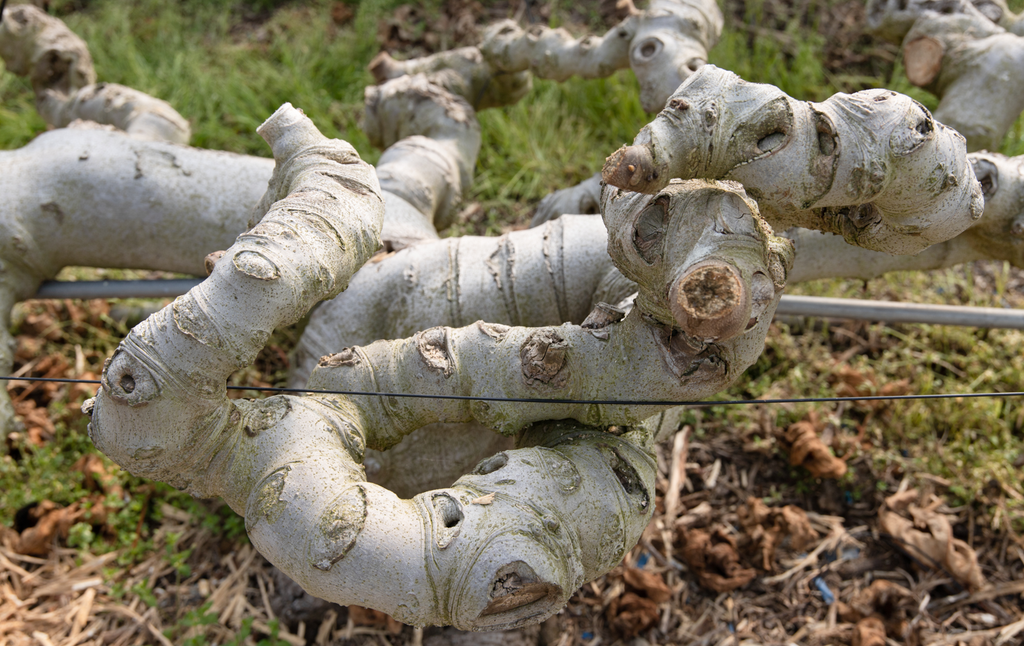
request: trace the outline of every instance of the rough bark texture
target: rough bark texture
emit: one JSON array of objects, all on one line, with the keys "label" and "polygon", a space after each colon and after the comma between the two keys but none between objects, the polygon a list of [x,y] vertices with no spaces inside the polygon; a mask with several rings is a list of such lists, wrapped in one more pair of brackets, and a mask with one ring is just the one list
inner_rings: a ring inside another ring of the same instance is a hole
[{"label": "rough bark texture", "polygon": [[39,113],[48,124],[55,127],[63,127],[79,119],[110,125],[139,138],[186,144],[190,137],[190,125],[169,104],[137,90],[116,84],[96,82],[96,76],[86,44],[61,21],[48,15],[32,5],[16,5],[8,9],[0,26],[0,55],[12,73],[28,77],[35,92]]},{"label": "rough bark texture", "polygon": [[947,15],[954,14],[963,14],[980,16],[1018,36],[1024,36],[1024,14],[1015,14],[1010,10],[1005,0],[867,0],[867,28],[874,34],[893,43],[900,43],[916,21],[926,12],[933,12]]},{"label": "rough bark texture", "polygon": [[968,14],[991,18],[984,9],[995,6],[994,2],[982,6],[981,2],[973,3],[969,0],[868,0],[866,8],[866,26],[871,33],[892,43],[899,44],[916,22],[924,13],[931,12],[946,14]]},{"label": "rough bark texture", "polygon": [[796,226],[840,234],[851,244],[889,253],[912,254],[959,234],[980,217],[984,206],[981,189],[967,160],[963,137],[934,120],[925,108],[908,97],[886,90],[869,90],[849,95],[840,93],[821,103],[798,102],[773,86],[748,83],[731,73],[709,65],[692,75],[671,97],[665,110],[638,134],[633,145],[622,148],[607,159],[602,175],[606,183],[628,190],[654,194],[674,178],[704,177],[739,181],[758,202],[766,220],[779,231]]},{"label": "rough bark texture", "polygon": [[[997,153],[969,153],[968,158],[981,185],[985,201],[984,216],[961,234],[945,242],[933,245],[915,255],[892,255],[848,244],[841,236],[800,228],[791,228],[782,234],[794,242],[796,250],[795,260],[788,279],[789,284],[828,278],[850,278],[871,279],[893,271],[925,271],[943,268],[977,260],[1004,260],[1019,268],[1024,268],[1024,156],[1010,158]],[[619,299],[629,292],[630,286],[626,284],[602,300]],[[570,195],[593,190],[589,181],[565,191]],[[562,216],[557,209],[544,213],[548,221]],[[560,193],[554,204],[563,203]],[[567,200],[570,207],[575,203]]]},{"label": "rough bark texture", "polygon": [[[254,229],[239,237],[203,284],[135,328],[106,367],[100,393],[86,405],[95,444],[132,473],[165,480],[198,496],[221,495],[244,516],[253,544],[311,593],[337,602],[375,607],[412,624],[449,623],[463,628],[494,629],[534,623],[558,610],[581,583],[612,568],[636,540],[652,514],[654,465],[648,433],[641,428],[620,438],[580,425],[636,423],[659,410],[659,406],[533,404],[516,406],[494,402],[390,398],[277,397],[255,402],[228,400],[224,386],[227,374],[251,361],[274,327],[294,321],[321,298],[335,296],[376,249],[384,208],[375,176],[346,143],[326,141],[301,114],[286,105],[260,128],[275,152],[276,167],[263,205],[273,202]],[[710,258],[737,273],[736,297],[751,302],[749,327],[715,341],[696,338],[679,329],[666,298],[644,300],[623,322],[603,325],[604,334],[576,326],[536,329],[479,324],[459,329],[433,328],[404,341],[376,343],[326,357],[309,382],[313,386],[480,395],[625,399],[639,380],[664,398],[701,397],[717,390],[757,358],[784,283],[792,249],[772,236],[740,189],[692,181],[674,184],[655,197],[606,192],[604,211],[610,225],[644,233],[610,252],[621,269],[657,295]],[[365,447],[385,448],[424,424],[474,419],[519,437],[519,449],[497,455],[447,490],[428,492],[406,502],[366,481],[361,463]],[[765,304],[745,295],[760,293],[758,276],[767,277],[773,293]],[[555,417],[578,422],[533,425]],[[652,209],[660,214],[659,227],[650,228]],[[631,379],[612,376],[627,368]]]},{"label": "rough bark texture", "polygon": [[716,44],[722,28],[723,17],[716,3],[708,0],[653,0],[648,8],[642,11],[631,10],[627,17],[601,37],[574,38],[565,30],[536,26],[525,30],[512,21],[504,21],[491,26],[485,33],[480,47],[461,48],[410,61],[398,61],[383,52],[371,64],[371,71],[379,82],[409,74],[425,73],[436,83],[465,98],[477,109],[513,104],[529,91],[531,75],[561,81],[575,75],[587,78],[607,77],[617,70],[631,67],[640,82],[642,106],[649,112],[659,112],[667,98],[683,80],[706,63],[708,50]]},{"label": "rough bark texture", "polygon": [[941,98],[934,117],[966,136],[968,150],[996,150],[1024,107],[1024,82],[1019,71],[1024,67],[1024,18],[1011,13],[1003,0],[915,0],[908,2],[897,0],[871,0],[868,5],[868,27],[873,33],[894,43],[902,43],[907,76],[912,83],[928,90]]},{"label": "rough bark texture", "polygon": [[983,189],[985,198],[985,215],[965,232],[946,242],[934,245],[914,256],[898,256],[876,252],[849,245],[841,237],[802,229],[792,229],[784,234],[796,244],[796,258],[790,276],[791,283],[824,278],[840,277],[870,279],[892,271],[916,271],[937,269],[982,259],[1004,260],[1019,268],[1024,268],[1024,156],[1010,158],[996,153],[972,153],[969,157]]},{"label": "rough bark texture", "polygon": [[[33,295],[41,282],[53,278],[65,265],[164,270],[204,276],[206,255],[227,248],[247,227],[272,174],[273,160],[141,140],[108,129],[79,123],[76,127],[45,133],[20,150],[0,152],[0,254],[0,313],[4,338],[0,339],[0,372],[9,375],[13,354],[8,328],[12,304]],[[395,191],[383,190],[386,216],[382,236],[388,248],[398,249],[414,241],[438,238],[433,220],[446,218],[461,198],[461,187],[469,184],[479,145],[479,131],[472,109],[460,99],[413,76],[374,89],[371,100],[386,94],[390,108],[373,101],[366,113],[375,125],[375,138],[388,147],[377,170],[382,185]],[[16,424],[5,393],[0,393],[0,428]]]},{"label": "rough bark texture", "polygon": [[394,233],[386,232],[385,239],[398,249],[418,240],[437,237],[436,231],[449,226],[465,191],[471,185],[480,143],[480,132],[474,109],[463,99],[430,82],[424,74],[397,78],[379,86],[366,88],[363,127],[373,145],[386,149],[377,166],[377,173],[383,189],[402,198],[422,215],[401,220],[396,217],[387,217]]},{"label": "rough bark texture", "polygon": [[[923,15],[906,35],[903,44],[908,76],[911,82],[924,88],[941,98],[934,117],[957,130],[966,137],[969,150],[996,150],[1024,108],[1024,37],[1011,33],[979,16],[967,14],[946,15],[931,12]],[[912,69],[920,72],[916,75],[911,74]]]}]

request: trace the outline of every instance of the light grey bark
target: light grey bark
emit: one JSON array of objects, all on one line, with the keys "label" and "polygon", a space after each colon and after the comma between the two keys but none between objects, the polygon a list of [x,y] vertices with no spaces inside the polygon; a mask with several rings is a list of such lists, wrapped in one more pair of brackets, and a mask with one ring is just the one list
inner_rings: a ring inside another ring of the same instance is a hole
[{"label": "light grey bark", "polygon": [[[274,327],[294,321],[319,299],[336,295],[377,247],[384,208],[374,174],[345,143],[325,141],[306,119],[286,105],[261,128],[278,162],[264,204],[277,200],[255,228],[240,237],[201,285],[134,329],[106,368],[100,393],[86,405],[95,444],[131,472],[168,481],[197,495],[219,495],[244,515],[253,544],[311,593],[337,602],[375,607],[412,624],[449,623],[463,628],[494,629],[534,623],[557,611],[580,584],[612,568],[638,537],[652,514],[654,465],[649,436],[642,428],[618,437],[567,422],[530,426],[553,417],[608,424],[637,423],[663,406],[471,403],[458,400],[403,401],[396,398],[276,397],[252,403],[227,399],[225,376],[251,360]],[[651,293],[620,324],[608,319],[595,326],[530,329],[478,323],[467,328],[427,330],[405,341],[380,342],[325,357],[310,386],[482,395],[625,399],[637,382],[650,385],[653,397],[698,398],[723,387],[758,357],[791,260],[789,243],[774,239],[740,189],[701,182],[675,183],[655,197],[606,191],[603,211],[612,230],[626,229],[611,252],[617,265]],[[385,448],[424,424],[474,419],[519,437],[520,448],[489,459],[449,489],[425,493],[407,502],[367,482],[360,464],[365,447]],[[677,293],[697,298],[694,271],[711,267],[736,279],[725,289],[751,325],[717,331],[715,340],[695,337],[676,327],[692,323],[677,316]],[[643,222],[641,238],[631,235],[635,221]]]},{"label": "light grey bark", "polygon": [[799,102],[773,86],[748,83],[730,72],[708,65],[689,78],[674,94],[663,111],[639,133],[632,146],[623,147],[607,159],[602,175],[607,184],[652,194],[673,178],[703,177],[739,181],[757,199],[766,220],[780,231],[796,226],[840,234],[851,244],[888,253],[912,254],[956,236],[983,215],[982,191],[967,160],[963,137],[933,119],[927,110],[911,98],[886,90],[869,90],[849,95],[840,93],[821,103]]},{"label": "light grey bark", "polygon": [[8,8],[0,25],[0,55],[10,72],[30,78],[35,93],[38,112],[49,125],[60,128],[80,119],[113,126],[139,138],[186,144],[190,137],[190,125],[169,104],[137,90],[113,83],[97,83],[92,60],[85,43],[58,19],[50,16],[34,6],[25,4]]},{"label": "light grey bark", "polygon": [[935,118],[966,136],[968,151],[996,150],[1024,108],[1024,77],[1020,74],[1024,61],[1024,19],[1010,12],[1003,0],[871,0],[868,4],[868,26],[873,33],[892,42],[902,44],[905,68],[909,81],[939,96],[939,105],[934,114]]},{"label": "light grey bark", "polygon": [[934,114],[937,119],[956,129],[966,137],[969,150],[996,150],[1024,108],[1024,37],[1011,33],[979,16],[967,14],[946,15],[930,12],[922,15],[903,40],[904,58],[909,81],[941,97]]},{"label": "light grey bark", "polygon": [[838,236],[800,229],[789,230],[785,235],[794,241],[796,249],[796,259],[789,278],[792,283],[823,278],[840,277],[870,279],[892,271],[917,271],[938,269],[976,260],[1006,260],[1016,267],[1024,267],[1024,156],[1009,158],[999,153],[970,153],[969,158],[983,189],[985,198],[985,215],[967,230],[951,240],[935,245],[913,256],[897,256],[879,253],[847,244]]},{"label": "light grey bark", "polygon": [[[45,133],[21,149],[0,153],[0,248],[0,315],[8,321],[12,304],[33,295],[42,281],[51,279],[66,265],[162,270],[203,275],[205,256],[229,246],[250,224],[251,213],[265,191],[274,165],[272,160],[132,138],[103,127],[79,126]],[[388,147],[377,170],[383,185],[396,192],[384,191],[386,216],[382,235],[389,249],[398,249],[414,241],[438,238],[434,220],[448,218],[461,198],[461,187],[469,184],[479,145],[479,127],[467,103],[416,77],[406,77],[370,92],[374,100],[386,93],[386,102],[372,101],[367,113],[375,139]],[[0,428],[16,424],[5,393],[0,393]],[[0,371],[9,375],[13,355],[6,342],[0,343]]]},{"label": "light grey bark", "polygon": [[602,184],[601,174],[597,173],[577,185],[567,188],[558,190],[542,199],[538,205],[529,225],[535,227],[566,214],[592,214],[599,213]]},{"label": "light grey bark", "polygon": [[383,189],[402,198],[426,217],[425,226],[392,235],[386,234],[384,238],[398,248],[419,239],[437,237],[436,231],[449,227],[465,192],[471,184],[480,144],[480,132],[474,109],[463,99],[430,82],[424,74],[400,77],[376,87],[367,87],[366,92],[363,126],[372,144],[385,149],[376,169]]},{"label": "light grey bark", "polygon": [[868,0],[866,8],[866,25],[869,32],[894,44],[899,44],[916,22],[923,14],[931,12],[946,14],[965,14],[974,15],[990,19],[987,13],[970,0]]},{"label": "light grey bark", "polygon": [[1019,36],[1024,36],[1024,13],[1018,14],[1013,13],[1009,8],[1005,0],[971,0],[976,9],[988,18],[1008,31]]},{"label": "light grey bark", "polygon": [[407,74],[426,73],[432,81],[465,98],[478,110],[516,103],[530,88],[531,73],[541,78],[563,81],[575,75],[585,78],[602,78],[628,66],[635,72],[641,87],[641,104],[648,113],[661,110],[667,98],[683,80],[706,63],[708,52],[718,40],[723,25],[723,17],[716,3],[710,0],[653,0],[644,11],[632,10],[629,16],[602,37],[573,38],[566,30],[535,26],[525,30],[513,21],[502,21],[488,28],[479,47],[466,47],[407,61],[397,61],[384,52],[371,63],[371,71],[380,83]]}]

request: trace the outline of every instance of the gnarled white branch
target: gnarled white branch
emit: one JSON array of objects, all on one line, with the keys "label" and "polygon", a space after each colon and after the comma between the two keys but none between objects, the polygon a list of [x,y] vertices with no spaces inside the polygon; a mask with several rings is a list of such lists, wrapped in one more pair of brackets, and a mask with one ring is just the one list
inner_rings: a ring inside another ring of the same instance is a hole
[{"label": "gnarled white branch", "polygon": [[718,40],[724,20],[716,2],[708,0],[653,0],[647,9],[633,12],[603,36],[575,39],[566,30],[537,26],[525,30],[512,21],[503,21],[488,28],[479,47],[462,48],[408,61],[396,61],[384,52],[371,62],[371,70],[378,82],[408,74],[425,73],[436,83],[464,97],[477,109],[515,103],[529,90],[530,72],[541,78],[563,81],[575,75],[585,78],[602,78],[627,67],[632,68],[641,85],[641,104],[649,113],[660,110],[668,97],[682,81],[707,61],[708,52]]},{"label": "gnarled white branch", "polygon": [[45,121],[53,127],[63,127],[79,119],[110,125],[139,138],[185,144],[190,138],[189,123],[167,103],[132,88],[110,83],[96,83],[96,76],[86,44],[61,21],[30,5],[18,5],[8,8],[0,25],[0,55],[11,72],[28,77],[36,94],[37,108]]},{"label": "gnarled white branch", "polygon": [[1006,260],[1016,267],[1024,267],[1024,156],[1010,158],[996,153],[971,153],[969,158],[983,189],[985,198],[985,215],[967,230],[951,240],[937,244],[913,256],[896,256],[872,251],[847,244],[838,236],[800,229],[789,230],[785,235],[795,243],[796,257],[789,279],[792,283],[825,278],[841,277],[870,279],[892,271],[917,271],[938,269],[976,260]]},{"label": "gnarled white branch", "polygon": [[851,244],[889,253],[912,254],[957,235],[982,216],[983,204],[981,189],[969,165],[962,136],[934,120],[925,108],[908,97],[886,90],[869,90],[849,95],[840,93],[821,103],[798,102],[773,86],[748,83],[731,73],[709,65],[694,74],[673,95],[664,111],[640,131],[633,145],[622,148],[607,159],[602,176],[608,184],[635,191],[655,193],[673,178],[704,177],[739,181],[757,199],[766,220],[779,231],[796,226],[840,234]]},{"label": "gnarled white branch", "polygon": [[432,83],[423,74],[397,78],[379,86],[366,88],[363,128],[373,144],[386,149],[377,166],[377,174],[383,189],[412,205],[425,218],[417,227],[409,223],[400,229],[398,214],[386,218],[384,239],[398,249],[416,240],[437,236],[436,231],[449,226],[465,191],[471,185],[480,143],[480,130],[473,108],[463,99]]},{"label": "gnarled white branch", "polygon": [[602,186],[602,180],[600,172],[574,186],[558,190],[542,199],[537,207],[530,226],[535,227],[566,214],[591,214],[599,212]]},{"label": "gnarled white branch", "polygon": [[944,15],[928,11],[916,22],[903,41],[904,59],[909,81],[941,97],[934,114],[937,119],[956,129],[966,137],[969,150],[996,150],[1024,108],[1024,37],[1010,33],[977,15],[965,14]]},{"label": "gnarled white branch", "polygon": [[[277,165],[264,202],[270,211],[218,261],[209,279],[134,329],[106,368],[100,393],[88,405],[91,435],[99,448],[133,473],[166,480],[197,495],[220,495],[244,515],[253,543],[310,592],[339,602],[371,605],[412,624],[449,623],[465,628],[501,628],[536,622],[558,610],[578,585],[614,566],[646,525],[652,510],[654,464],[644,430],[618,438],[570,424],[528,429],[519,444],[531,447],[496,456],[451,488],[404,501],[364,481],[360,462],[366,446],[386,447],[427,422],[483,420],[511,434],[546,418],[574,418],[605,424],[639,422],[659,406],[533,404],[525,406],[434,400],[413,405],[381,398],[277,397],[257,402],[236,402],[226,398],[225,377],[252,359],[274,327],[296,320],[319,298],[335,296],[376,248],[383,208],[374,175],[344,143],[325,141],[299,113],[286,106],[260,129],[273,148]],[[584,327],[529,329],[480,324],[459,330],[431,329],[407,341],[377,343],[328,357],[310,385],[392,389],[446,394],[528,393],[546,400],[567,395],[625,399],[639,379],[667,398],[698,397],[714,392],[758,357],[792,255],[788,244],[774,238],[739,189],[692,181],[674,184],[657,196],[605,194],[604,210],[612,235],[614,261],[650,293],[625,321],[601,320]],[[696,310],[717,324],[706,329],[690,318]],[[623,366],[622,356],[637,358],[636,366]],[[630,378],[612,379],[626,368]]]}]

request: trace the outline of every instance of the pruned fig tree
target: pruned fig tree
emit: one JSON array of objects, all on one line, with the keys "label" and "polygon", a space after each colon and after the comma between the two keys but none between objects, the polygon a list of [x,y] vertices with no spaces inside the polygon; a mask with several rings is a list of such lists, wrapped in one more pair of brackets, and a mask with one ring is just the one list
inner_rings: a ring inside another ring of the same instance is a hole
[{"label": "pruned fig tree", "polygon": [[[325,139],[299,111],[285,105],[259,129],[274,152],[274,163],[136,139],[103,130],[58,130],[0,158],[0,186],[15,198],[3,202],[5,299],[25,298],[64,262],[196,270],[209,250],[210,278],[133,330],[106,366],[100,393],[86,404],[96,445],[133,473],[165,480],[198,496],[221,495],[245,520],[254,543],[271,560],[318,597],[381,609],[408,623],[494,630],[536,622],[558,610],[579,585],[613,567],[638,538],[652,512],[654,467],[651,448],[666,401],[703,398],[726,387],[758,356],[793,260],[792,243],[775,235],[740,180],[779,224],[798,222],[848,234],[849,210],[867,213],[848,237],[859,244],[904,251],[955,235],[980,214],[981,193],[959,140],[907,98],[881,91],[808,105],[705,65],[688,79],[656,121],[610,162],[612,180],[598,198],[602,219],[564,217],[537,229],[490,239],[435,240],[471,178],[480,138],[467,86],[442,80],[441,66],[425,76],[403,75],[367,92],[366,131],[386,150],[376,170],[361,162],[350,145]],[[515,447],[484,460],[452,485],[403,499],[367,479],[367,451],[389,449],[423,428],[475,422],[513,439]],[[274,327],[298,320],[320,299],[334,297],[307,326],[305,349],[311,389],[383,394],[284,396],[258,401],[229,400],[224,387],[228,374],[252,361]],[[148,248],[142,238],[166,243],[141,214],[155,214],[157,227],[180,213],[195,223],[189,249]],[[102,213],[134,214],[109,228],[89,229]],[[767,178],[784,171],[795,193],[783,196]],[[364,267],[382,243],[398,251]],[[997,176],[1010,160],[989,158]]]},{"label": "pruned fig tree", "polygon": [[190,137],[190,124],[167,103],[134,89],[113,83],[97,83],[92,61],[87,45],[62,22],[32,5],[16,5],[6,10],[0,23],[0,53],[9,71],[29,78],[36,96],[37,109],[47,124],[56,127],[63,127],[79,119],[110,125],[141,138],[187,144]]},{"label": "pruned fig tree", "polygon": [[779,231],[796,226],[842,235],[849,243],[874,250],[909,255],[958,235],[981,217],[984,207],[981,189],[966,158],[963,136],[937,122],[920,103],[889,90],[868,90],[852,94],[837,94],[822,103],[797,101],[772,86],[748,83],[732,73],[709,65],[692,76],[671,96],[665,109],[639,133],[633,145],[621,148],[608,158],[602,172],[605,183],[627,190],[654,193],[675,178],[703,177],[739,181],[757,200],[767,221]]},{"label": "pruned fig tree", "polygon": [[[639,383],[653,400],[704,397],[724,387],[758,357],[791,258],[789,244],[775,237],[738,186],[696,181],[671,184],[654,196],[608,189],[603,202],[613,261],[647,293],[628,316],[583,326],[524,328],[478,322],[465,328],[432,328],[400,341],[382,341],[325,356],[310,378],[310,388],[463,397],[421,400],[399,397],[284,396],[249,402],[227,398],[225,377],[251,362],[274,327],[295,321],[317,301],[337,295],[378,247],[385,206],[375,174],[346,143],[324,139],[301,113],[286,105],[259,129],[275,152],[276,168],[252,229],[238,237],[203,283],[135,328],[105,368],[102,388],[86,405],[94,443],[130,472],[170,482],[198,496],[220,495],[241,514],[254,544],[277,566],[319,597],[381,609],[406,622],[491,630],[536,622],[557,611],[580,584],[612,568],[638,538],[653,510],[654,465],[650,432],[640,423],[665,406],[625,404]],[[517,437],[520,448],[493,457],[447,489],[426,492],[408,501],[366,481],[361,462],[366,447],[385,449],[426,423],[474,421]],[[606,403],[519,403],[500,400],[522,397]],[[618,436],[602,430],[613,423],[634,429]]]},{"label": "pruned fig tree", "polygon": [[633,70],[641,86],[640,102],[646,112],[658,112],[667,98],[683,80],[706,63],[708,52],[718,40],[724,23],[721,12],[714,0],[653,0],[645,10],[637,10],[631,1],[623,3],[625,18],[603,36],[572,37],[566,30],[537,26],[524,29],[512,20],[498,22],[487,29],[479,46],[461,48],[402,62],[383,52],[372,61],[369,68],[379,83],[405,75],[426,74],[431,81],[465,98],[477,109],[506,105],[517,102],[530,89],[532,74],[542,78],[563,81],[575,75],[585,78],[602,78],[627,67]]},{"label": "pruned fig tree", "polygon": [[967,137],[968,150],[996,150],[1024,108],[1024,21],[995,2],[972,4],[966,0],[951,0],[903,2],[898,0],[872,0],[868,6],[868,25],[875,33],[894,42],[902,43],[905,69],[910,82],[931,92],[941,98],[934,117]]}]

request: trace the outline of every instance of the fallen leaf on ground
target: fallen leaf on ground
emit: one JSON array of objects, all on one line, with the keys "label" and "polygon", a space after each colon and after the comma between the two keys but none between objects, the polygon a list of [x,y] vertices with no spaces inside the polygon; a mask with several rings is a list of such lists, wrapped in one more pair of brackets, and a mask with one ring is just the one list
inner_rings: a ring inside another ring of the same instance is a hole
[{"label": "fallen leaf on ground", "polygon": [[875,617],[884,623],[884,629],[887,634],[902,638],[907,624],[907,617],[916,612],[916,602],[911,592],[904,587],[891,581],[879,579],[857,593],[846,603],[841,601],[837,602],[838,617],[842,622],[857,623],[869,617]]},{"label": "fallen leaf on ground", "polygon": [[87,490],[107,494],[113,494],[119,498],[123,498],[123,489],[119,484],[116,477],[108,472],[102,458],[95,454],[86,454],[79,458],[72,466],[72,470],[84,474],[84,486]]},{"label": "fallen leaf on ground", "polygon": [[847,472],[847,466],[844,461],[835,457],[829,449],[824,445],[819,437],[814,419],[794,423],[786,430],[785,437],[790,444],[790,464],[795,466],[799,465],[805,467],[814,477],[829,478],[840,478]]},{"label": "fallen leaf on ground", "polygon": [[34,446],[41,447],[54,438],[55,427],[45,407],[39,407],[34,400],[26,399],[14,402],[15,411],[24,424],[26,437]]},{"label": "fallen leaf on ground", "polygon": [[711,519],[714,509],[708,502],[704,501],[692,509],[688,510],[684,515],[676,520],[674,525],[677,530],[684,530],[699,525],[706,525]]},{"label": "fallen leaf on ground", "polygon": [[16,338],[17,346],[16,344],[15,358],[20,362],[25,363],[37,357],[42,351],[44,344],[44,340],[33,335],[27,334],[19,334]]},{"label": "fallen leaf on ground", "polygon": [[627,568],[623,574],[623,579],[628,586],[637,592],[642,593],[657,604],[666,601],[671,597],[671,593],[662,576],[656,573],[637,568]]},{"label": "fallen leaf on ground", "polygon": [[852,646],[886,646],[886,634],[883,622],[878,617],[868,617],[861,620],[856,624],[851,641]]},{"label": "fallen leaf on ground", "polygon": [[[922,507],[909,501],[908,492],[888,498],[879,511],[879,530],[893,538],[898,547],[924,567],[941,568],[971,591],[976,591],[985,587],[985,580],[978,563],[976,552],[964,541],[954,538],[951,524],[948,517],[935,511],[934,506]],[[897,510],[904,510],[911,518],[905,518]]]},{"label": "fallen leaf on ground", "polygon": [[[847,365],[842,365],[830,375],[830,380],[833,384],[836,397],[878,396],[896,396],[908,394],[910,381],[905,379],[887,383],[879,387],[876,375],[870,370],[861,371]],[[882,400],[860,400],[853,403],[856,408],[873,413],[877,412],[889,406],[889,402]]]},{"label": "fallen leaf on ground", "polygon": [[[72,403],[79,403],[88,398],[96,396],[98,388],[97,384],[81,383],[74,383],[69,385],[68,397],[68,401]],[[98,380],[98,375],[90,371],[85,371],[76,378],[83,380]],[[78,410],[78,407],[72,406],[71,409]]]},{"label": "fallen leaf on ground", "polygon": [[760,547],[763,570],[772,571],[776,548],[788,537],[790,541],[790,547],[797,552],[803,551],[810,545],[819,540],[819,535],[811,526],[805,511],[791,504],[781,508],[770,508],[759,498],[749,497],[745,504],[736,509],[741,524],[753,543]]},{"label": "fallen leaf on ground", "polygon": [[53,546],[55,538],[66,539],[71,526],[80,521],[84,513],[77,504],[66,507],[61,507],[52,501],[44,500],[27,511],[28,519],[35,521],[34,525],[23,530],[14,551],[21,554],[39,556],[45,556],[49,554]]},{"label": "fallen leaf on ground", "polygon": [[756,571],[741,565],[735,541],[723,528],[719,527],[712,533],[697,529],[682,532],[682,556],[687,565],[696,576],[700,585],[716,592],[727,592],[746,585],[756,576]]},{"label": "fallen leaf on ground", "polygon": [[628,592],[612,600],[606,609],[605,614],[610,627],[623,639],[630,639],[655,624],[659,618],[658,605],[651,599],[643,597],[633,592]]},{"label": "fallen leaf on ground", "polygon": [[904,587],[894,582],[883,579],[879,579],[872,582],[868,587],[861,590],[851,599],[845,610],[840,606],[840,617],[845,621],[854,622],[869,616],[876,614],[886,618],[894,618],[914,606],[913,594]]}]

